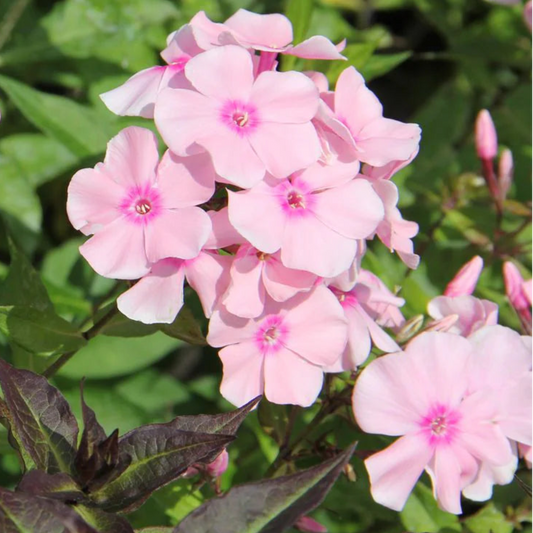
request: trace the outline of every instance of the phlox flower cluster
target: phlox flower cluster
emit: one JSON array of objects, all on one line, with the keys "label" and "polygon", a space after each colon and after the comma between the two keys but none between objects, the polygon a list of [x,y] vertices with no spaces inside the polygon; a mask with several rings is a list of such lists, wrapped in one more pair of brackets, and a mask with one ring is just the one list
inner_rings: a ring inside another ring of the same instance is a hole
[{"label": "phlox flower cluster", "polygon": [[90,237],[79,251],[97,272],[106,277],[136,281],[117,301],[119,310],[129,318],[146,323],[172,323],[183,304],[185,282],[197,293],[209,322],[208,343],[217,348],[224,368],[221,393],[237,406],[262,393],[274,403],[311,406],[321,390],[325,372],[352,370],[365,361],[373,345],[387,352],[400,348],[384,329],[401,327],[403,300],[393,295],[375,275],[359,268],[368,240],[376,236],[413,268],[419,263],[411,242],[419,226],[403,219],[398,209],[398,190],[389,178],[418,154],[420,127],[383,117],[382,105],[353,66],[343,70],[333,91],[322,73],[277,70],[283,56],[342,61],[343,43],[336,45],[320,35],[294,45],[290,21],[280,14],[258,15],[242,9],[223,23],[214,23],[202,12],[170,36],[161,55],[167,65],[148,68],[100,97],[114,113],[152,119],[167,148],[160,158],[157,137],[148,129],[128,126],[109,142],[104,162],[75,174],[69,187],[67,211],[73,226]]}]

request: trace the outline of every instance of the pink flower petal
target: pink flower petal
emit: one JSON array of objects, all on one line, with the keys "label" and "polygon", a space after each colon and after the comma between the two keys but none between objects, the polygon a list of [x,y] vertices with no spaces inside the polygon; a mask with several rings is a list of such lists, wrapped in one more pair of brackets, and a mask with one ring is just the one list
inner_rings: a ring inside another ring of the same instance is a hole
[{"label": "pink flower petal", "polygon": [[210,320],[207,338],[208,343],[214,347],[221,347],[231,344],[235,344],[252,341],[257,330],[257,323],[252,320],[238,317],[227,312],[223,306],[219,306],[213,313]]},{"label": "pink flower petal", "polygon": [[364,461],[369,474],[371,485],[371,492],[375,501],[387,507],[397,511],[401,511],[416,483],[433,454],[433,450],[426,443],[423,438],[413,435],[406,435],[399,439],[386,449],[373,455]]},{"label": "pink flower petal", "polygon": [[150,268],[145,252],[143,226],[130,223],[124,218],[119,218],[103,228],[80,247],[80,253],[97,273],[105,277],[120,279],[137,279],[147,274]]},{"label": "pink flower petal", "polygon": [[272,257],[265,262],[263,273],[263,283],[269,295],[275,300],[279,302],[284,302],[299,292],[309,290],[315,283],[317,276],[311,273],[300,270],[287,269],[277,258]]},{"label": "pink flower petal", "polygon": [[338,234],[351,239],[363,239],[368,237],[373,233],[384,216],[383,203],[367,181],[356,179],[344,185],[323,191],[316,195],[316,204],[311,209],[319,220]]},{"label": "pink flower petal", "polygon": [[285,178],[294,172],[307,167],[318,160],[322,151],[315,128],[310,122],[301,124],[282,124],[266,122],[261,124],[249,139],[253,148],[270,173],[277,178]]},{"label": "pink flower petal", "polygon": [[290,268],[309,271],[319,276],[326,277],[333,277],[348,269],[355,258],[358,247],[356,240],[347,238],[335,232],[325,225],[311,214],[310,216],[300,217],[292,217],[287,222],[284,234],[281,255],[283,264]]},{"label": "pink flower petal", "polygon": [[253,191],[241,193],[228,192],[229,204],[229,220],[239,233],[247,239],[256,248],[267,253],[275,253],[281,246],[285,220],[279,200],[272,193],[272,189],[262,182],[255,187]]},{"label": "pink flower petal", "polygon": [[269,401],[278,404],[292,404],[307,407],[313,404],[321,391],[323,380],[323,372],[320,367],[313,365],[289,350],[283,347],[275,353],[269,354],[265,357],[264,367],[266,396]]},{"label": "pink flower petal", "polygon": [[517,380],[508,384],[508,385],[500,394],[501,409],[503,414],[500,426],[504,434],[509,438],[523,444],[531,446],[532,442],[532,387],[531,372],[526,372]]},{"label": "pink flower petal", "polygon": [[347,60],[340,52],[338,48],[330,40],[323,36],[314,36],[290,48],[283,53],[307,59],[335,60],[342,59]]},{"label": "pink flower petal", "polygon": [[142,186],[155,181],[156,169],[159,162],[158,142],[154,133],[147,129],[134,126],[130,126],[118,133],[108,144],[104,163],[100,169],[106,173],[111,179],[123,187]]},{"label": "pink flower petal", "polygon": [[314,364],[323,366],[334,363],[340,356],[344,350],[347,340],[347,322],[342,309],[334,295],[325,286],[318,286],[312,292],[298,295],[284,305],[290,307],[284,320],[289,330],[289,334],[284,344],[295,353]]},{"label": "pink flower petal", "polygon": [[117,115],[124,116],[140,116],[146,118],[153,118],[154,107],[164,74],[166,70],[166,66],[154,66],[141,71],[130,78],[122,85],[110,91],[101,94],[100,97],[108,109]]},{"label": "pink flower petal", "polygon": [[371,339],[367,324],[362,315],[365,312],[358,306],[355,307],[347,306],[343,309],[348,320],[348,344],[347,349],[350,362],[350,366],[345,370],[352,370],[366,361],[371,350]]},{"label": "pink flower petal", "polygon": [[211,230],[211,223],[209,217],[202,209],[195,207],[190,207],[177,210],[167,209],[162,210],[161,214],[148,222],[145,228],[146,254],[151,263],[170,257],[185,259],[191,259],[197,256],[208,237]]},{"label": "pink flower petal", "polygon": [[461,514],[461,491],[462,487],[460,482],[461,476],[461,466],[459,462],[454,449],[446,446],[441,446],[436,449],[434,460],[432,463],[434,494],[441,508],[450,513],[457,514]]},{"label": "pink flower petal", "polygon": [[215,179],[216,175],[209,154],[204,152],[186,157],[180,157],[167,150],[159,164],[157,180],[165,208],[180,208],[199,205],[209,200],[213,195],[215,188]]},{"label": "pink flower petal", "polygon": [[244,244],[247,240],[240,235],[234,227],[230,223],[228,215],[228,208],[225,207],[218,211],[208,211],[207,213],[211,220],[212,224],[212,231],[204,247],[207,249],[219,249],[238,244]]},{"label": "pink flower petal", "polygon": [[201,94],[217,100],[227,100],[248,101],[253,82],[253,69],[252,58],[249,52],[237,46],[224,46],[209,50],[189,60],[185,68],[185,76]]},{"label": "pink flower petal", "polygon": [[309,122],[316,114],[319,103],[319,93],[313,82],[306,75],[296,72],[265,71],[258,76],[253,86],[250,98],[250,102],[260,110],[261,121],[288,124],[298,124]]},{"label": "pink flower petal", "polygon": [[318,162],[305,169],[302,173],[298,175],[298,181],[304,182],[311,191],[315,191],[321,189],[327,189],[340,186],[350,181],[356,177],[359,171],[360,165],[357,160],[347,163],[334,162],[336,163],[328,165]]},{"label": "pink flower petal", "polygon": [[86,234],[91,234],[121,216],[118,207],[125,194],[124,189],[105,174],[99,171],[98,166],[94,169],[82,169],[73,176],[68,188],[67,213],[70,221],[74,228],[82,231]]},{"label": "pink flower petal", "polygon": [[230,256],[220,255],[216,253],[201,252],[196,258],[185,262],[185,267],[186,277],[189,284],[198,294],[204,313],[207,318],[211,316],[216,305],[226,290],[229,284],[229,272],[232,260]]},{"label": "pink flower petal", "polygon": [[263,371],[264,358],[258,351],[253,341],[248,341],[226,347],[219,351],[219,356],[223,364],[223,377],[220,388],[222,396],[235,405],[239,407],[251,400],[259,395],[263,394],[264,386],[264,369]]},{"label": "pink flower petal", "polygon": [[117,305],[120,312],[129,318],[146,324],[161,323],[172,323],[183,305],[183,294],[184,272],[180,265],[181,261],[169,260],[163,260],[153,266],[150,273],[145,276],[131,288],[117,298]]}]

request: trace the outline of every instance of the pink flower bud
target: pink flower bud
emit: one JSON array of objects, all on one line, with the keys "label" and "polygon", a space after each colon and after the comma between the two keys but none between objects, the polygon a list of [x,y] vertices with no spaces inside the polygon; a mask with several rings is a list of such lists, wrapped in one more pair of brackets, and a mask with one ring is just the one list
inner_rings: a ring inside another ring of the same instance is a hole
[{"label": "pink flower bud", "polygon": [[215,478],[221,476],[227,469],[229,461],[229,456],[227,451],[223,450],[217,457],[213,462],[209,463],[206,467],[206,471],[210,476]]},{"label": "pink flower bud", "polygon": [[526,24],[530,31],[532,31],[532,11],[533,7],[532,4],[532,0],[531,0],[525,5],[523,13],[524,20]]},{"label": "pink flower bud", "polygon": [[489,111],[485,110],[481,110],[477,117],[475,129],[476,148],[479,158],[483,160],[490,160],[495,158],[497,154],[498,148],[497,133]]},{"label": "pink flower bud", "polygon": [[506,197],[510,187],[512,183],[514,166],[513,158],[511,150],[505,149],[502,153],[500,157],[498,171],[498,179],[499,191],[502,201],[504,201]]},{"label": "pink flower bud", "polygon": [[483,259],[479,256],[475,256],[461,268],[447,286],[444,292],[444,296],[452,297],[472,294],[474,291],[480,275],[483,269]]},{"label": "pink flower bud", "polygon": [[301,516],[298,520],[294,526],[297,530],[307,533],[326,533],[328,532],[327,528],[315,520],[307,516]]},{"label": "pink flower bud", "polygon": [[532,319],[531,312],[531,295],[528,286],[517,267],[512,263],[508,261],[503,264],[503,274],[506,293],[511,304],[517,313],[525,329],[529,332],[531,331],[531,323]]}]

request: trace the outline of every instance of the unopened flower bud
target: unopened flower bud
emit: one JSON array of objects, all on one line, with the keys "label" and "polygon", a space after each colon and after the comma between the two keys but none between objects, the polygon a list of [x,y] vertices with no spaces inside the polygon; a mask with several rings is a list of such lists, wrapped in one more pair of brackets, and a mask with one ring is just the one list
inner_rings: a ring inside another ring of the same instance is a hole
[{"label": "unopened flower bud", "polygon": [[210,476],[215,478],[221,476],[227,469],[229,461],[229,456],[227,451],[223,450],[217,457],[214,461],[206,465],[206,471]]},{"label": "unopened flower bud", "polygon": [[474,256],[471,260],[461,267],[461,268],[454,277],[448,284],[444,292],[444,296],[452,297],[472,294],[474,291],[483,268],[483,259],[479,256]]},{"label": "unopened flower bud", "polygon": [[294,527],[300,531],[307,533],[327,533],[327,528],[312,518],[305,516],[301,516],[295,524]]},{"label": "unopened flower bud", "polygon": [[456,324],[460,318],[458,314],[451,314],[441,319],[435,320],[429,323],[424,330],[426,332],[434,331],[439,332],[446,332]]},{"label": "unopened flower bud", "polygon": [[397,334],[396,340],[399,342],[405,342],[416,334],[421,328],[423,324],[424,319],[424,315],[416,315],[404,323],[404,324],[399,330]]},{"label": "unopened flower bud", "polygon": [[497,133],[489,111],[485,110],[481,110],[477,117],[475,128],[475,132],[476,148],[479,158],[483,160],[491,160],[495,158],[497,154],[498,148]]},{"label": "unopened flower bud", "polygon": [[527,293],[524,287],[526,283],[517,267],[512,263],[508,261],[503,264],[503,274],[506,293],[510,303],[518,315],[525,329],[529,332],[531,331],[531,324],[532,320],[530,299],[531,295]]},{"label": "unopened flower bud", "polygon": [[514,166],[512,152],[506,148],[502,153],[500,157],[498,169],[498,180],[499,190],[501,197],[502,202],[504,201],[512,183]]}]

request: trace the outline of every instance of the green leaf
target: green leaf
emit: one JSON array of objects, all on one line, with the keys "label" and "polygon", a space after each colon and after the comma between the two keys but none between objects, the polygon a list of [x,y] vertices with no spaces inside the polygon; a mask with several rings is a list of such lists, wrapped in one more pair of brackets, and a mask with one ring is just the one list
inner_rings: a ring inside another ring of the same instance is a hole
[{"label": "green leaf", "polygon": [[172,324],[164,324],[160,326],[161,331],[170,336],[177,339],[182,340],[190,344],[199,345],[206,345],[207,343],[201,329],[192,312],[189,308],[184,306],[180,311]]},{"label": "green leaf", "polygon": [[462,531],[458,516],[446,512],[440,509],[432,494],[431,490],[421,483],[418,483],[413,491],[400,515],[401,520],[406,529],[414,533],[437,533],[445,529],[449,531]]},{"label": "green leaf", "polygon": [[288,422],[287,406],[273,404],[264,399],[260,403],[258,410],[258,418],[262,428],[276,443],[281,444],[285,437],[286,429]]},{"label": "green leaf", "polygon": [[79,159],[72,154],[63,144],[42,134],[24,133],[12,135],[0,140],[0,152],[16,161],[25,178],[32,187],[37,187],[55,178],[75,166]]},{"label": "green leaf", "polygon": [[355,67],[357,70],[361,70],[369,61],[375,49],[374,43],[358,43],[348,45],[342,53],[347,59],[347,61],[334,61],[329,63],[331,63],[327,71],[327,76],[330,83],[334,85],[342,71],[351,66]]},{"label": "green leaf", "polygon": [[0,329],[8,338],[10,342],[31,353],[47,356],[77,350],[83,347],[87,342],[76,327],[49,310],[41,310],[25,306],[0,306]]},{"label": "green leaf", "polygon": [[172,520],[171,524],[177,524],[182,521],[185,517],[206,501],[200,490],[194,490],[194,487],[191,487],[191,481],[187,479],[183,480],[178,480],[171,489],[170,497],[172,497],[173,505],[172,505],[166,509],[165,514]]},{"label": "green leaf", "polygon": [[413,53],[409,51],[393,54],[376,54],[369,58],[369,59],[360,69],[361,73],[367,82],[373,79],[386,74],[407,60]]},{"label": "green leaf", "polygon": [[0,487],[0,522],[2,526],[2,533],[66,533],[98,533],[98,531],[87,524],[67,505],[55,500],[36,497],[19,492],[14,493]]},{"label": "green leaf", "polygon": [[41,204],[37,195],[29,182],[26,178],[23,170],[15,159],[0,154],[0,209],[8,219],[12,219],[32,231],[39,231],[41,226],[42,216]]},{"label": "green leaf", "polygon": [[24,457],[31,457],[31,464],[25,464],[27,468],[36,467],[50,474],[61,472],[73,474],[75,451],[78,433],[77,423],[65,399],[57,389],[51,386],[45,378],[30,371],[16,369],[4,361],[0,359],[0,383],[9,412],[8,420],[11,433]]},{"label": "green leaf", "polygon": [[183,431],[174,428],[169,424],[152,424],[135,429],[123,436],[119,442],[119,459],[129,456],[131,462],[124,472],[117,478],[91,494],[92,500],[100,507],[108,511],[132,510],[139,506],[152,492],[175,479],[191,465],[213,455],[218,455],[234,437],[225,435]]},{"label": "green leaf", "polygon": [[113,337],[102,335],[93,338],[60,370],[59,375],[75,379],[80,379],[84,377],[88,379],[107,379],[132,373],[151,365],[165,356],[180,346],[180,342],[159,332],[154,334],[139,338],[133,338]]},{"label": "green leaf", "polygon": [[[313,0],[288,0],[285,13],[291,22],[293,27],[293,42],[297,44],[305,40],[311,21],[313,9]],[[297,57],[290,55],[284,55],[282,64],[283,70],[293,70]]]},{"label": "green leaf", "polygon": [[4,90],[23,115],[39,129],[54,138],[65,146],[74,155],[82,157],[103,153],[112,134],[112,129],[100,119],[94,111],[67,98],[38,91],[17,81],[2,75],[0,79],[0,88]]},{"label": "green leaf", "polygon": [[354,447],[352,446],[346,451],[319,465],[292,475],[245,484],[232,489],[222,497],[210,500],[194,511],[177,526],[173,533],[206,533],[213,530],[219,533],[280,533],[293,525],[299,518],[319,505],[352,455]]},{"label": "green leaf", "polygon": [[484,533],[488,532],[495,533],[512,533],[514,529],[513,523],[507,520],[504,514],[495,507],[493,503],[489,503],[473,516],[468,517],[465,521],[465,523],[469,531],[473,533]]},{"label": "green leaf", "polygon": [[[159,330],[159,325],[155,324],[146,324],[136,321],[130,319],[121,313],[117,313],[105,326],[101,331],[102,334],[114,337],[142,337],[153,334]],[[102,309],[102,314],[105,314],[106,309]]]},{"label": "green leaf", "polygon": [[125,518],[115,514],[108,513],[92,506],[82,505],[76,505],[74,508],[77,514],[81,516],[86,523],[94,527],[98,533],[133,533],[133,528]]},{"label": "green leaf", "polygon": [[30,306],[43,311],[53,309],[48,293],[39,275],[30,262],[10,238],[8,241],[11,258],[10,268],[7,276],[0,285],[0,305],[11,305]]},{"label": "green leaf", "polygon": [[157,526],[158,527],[149,527],[135,530],[135,533],[170,533],[174,532],[172,527],[168,527],[162,526],[161,527]]}]

